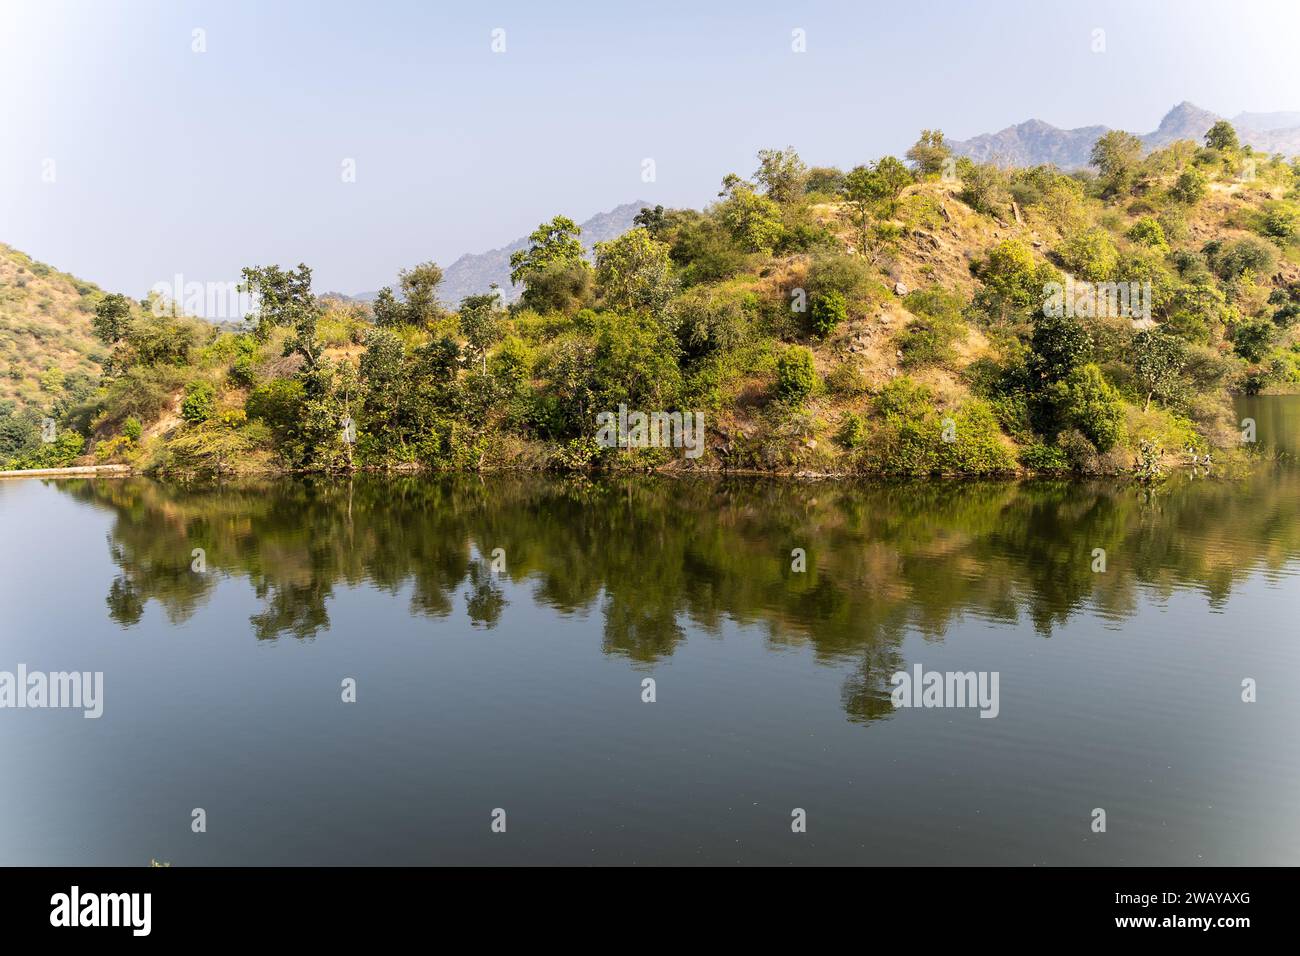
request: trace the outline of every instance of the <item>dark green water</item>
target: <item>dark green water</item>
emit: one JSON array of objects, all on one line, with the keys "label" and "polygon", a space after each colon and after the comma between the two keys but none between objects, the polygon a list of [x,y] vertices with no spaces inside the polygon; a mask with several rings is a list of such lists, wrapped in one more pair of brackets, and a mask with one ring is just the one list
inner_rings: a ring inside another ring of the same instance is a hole
[{"label": "dark green water", "polygon": [[[862,484],[638,479],[597,484],[530,477],[357,479],[181,489],[148,481],[0,482],[0,669],[103,671],[104,716],[92,721],[70,710],[0,710],[0,864],[346,864],[431,863],[1300,864],[1300,473],[1284,464],[1236,481],[1177,478],[1155,488],[1112,482]],[[998,672],[998,718],[968,708],[894,709],[889,675],[920,664],[928,670]],[[1300,446],[1300,401],[1265,397],[1242,404],[1266,446]],[[190,832],[194,807],[207,810],[207,833]],[[807,811],[807,833],[791,832],[792,809]],[[506,810],[507,832],[490,832],[493,809]],[[793,548],[806,549],[807,572],[791,571]],[[1093,808],[1106,809],[1106,833],[1091,830]],[[345,677],[356,679],[356,703],[340,700]],[[207,572],[191,571],[193,548],[205,549]],[[1258,701],[1241,701],[1245,678],[1257,681]],[[656,702],[641,701],[645,677],[656,680]],[[1106,549],[1106,572],[1093,572],[1093,549]],[[504,549],[505,572],[490,569],[495,548]]]}]

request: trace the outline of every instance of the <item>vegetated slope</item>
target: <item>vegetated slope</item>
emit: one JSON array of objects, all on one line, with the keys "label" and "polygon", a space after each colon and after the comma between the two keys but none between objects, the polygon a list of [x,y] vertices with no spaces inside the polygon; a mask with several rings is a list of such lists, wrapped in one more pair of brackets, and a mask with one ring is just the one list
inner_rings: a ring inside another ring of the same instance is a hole
[{"label": "vegetated slope", "polygon": [[[441,306],[438,268],[406,272],[405,299],[369,306],[311,295],[311,270],[260,266],[249,277],[266,302],[249,331],[224,331],[183,316],[146,313],[136,303],[106,327],[112,357],[99,391],[65,415],[61,425],[89,441],[84,460],[121,461],[161,473],[204,474],[278,467],[315,471],[367,467],[749,470],[900,475],[1005,473],[1015,471],[1133,472],[1150,479],[1176,463],[1223,466],[1241,453],[1240,427],[1230,412],[1233,393],[1300,387],[1300,166],[1243,147],[1231,126],[1218,122],[1199,143],[1181,140],[1148,154],[1127,134],[1106,133],[1097,172],[1067,174],[1050,165],[1012,170],[952,157],[941,133],[926,131],[904,162],[889,156],[849,171],[807,167],[792,149],[763,151],[751,180],[728,174],[718,201],[704,210],[646,208],[590,261],[589,239],[562,215],[539,226],[517,260],[523,295],[507,311],[492,297],[468,297],[455,312]],[[632,441],[614,449],[598,439],[597,415],[619,410],[703,414],[702,445]]]},{"label": "vegetated slope", "polygon": [[93,284],[55,270],[6,245],[0,243],[0,402],[46,411],[63,396],[99,379],[100,363],[108,349],[92,335],[91,318],[102,292]]}]

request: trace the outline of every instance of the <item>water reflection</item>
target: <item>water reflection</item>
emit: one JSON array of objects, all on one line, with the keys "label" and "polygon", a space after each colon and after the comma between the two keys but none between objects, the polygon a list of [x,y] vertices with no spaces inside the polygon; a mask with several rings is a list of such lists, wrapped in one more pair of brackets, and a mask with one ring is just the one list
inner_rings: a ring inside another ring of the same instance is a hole
[{"label": "water reflection", "polygon": [[[112,619],[129,629],[156,603],[173,623],[182,623],[209,599],[221,576],[247,577],[263,606],[249,621],[255,639],[314,638],[328,631],[336,586],[367,586],[395,594],[409,587],[410,614],[439,618],[464,612],[475,625],[490,629],[512,611],[502,583],[518,584],[533,602],[565,614],[600,609],[604,653],[652,663],[670,656],[691,631],[716,633],[724,620],[763,625],[773,646],[810,643],[820,658],[858,662],[842,696],[849,715],[865,719],[888,712],[888,676],[902,664],[895,649],[909,630],[937,640],[963,614],[1009,624],[1027,619],[1043,638],[1086,607],[1117,623],[1133,613],[1144,595],[1159,601],[1179,589],[1199,589],[1211,607],[1220,607],[1237,583],[1259,570],[1284,572],[1300,550],[1300,483],[1289,469],[1269,468],[1238,481],[1176,479],[1155,487],[1113,482],[933,483],[881,484],[639,478],[598,483],[526,477],[359,477],[349,481],[280,481],[184,488],[144,480],[63,482],[57,488],[114,514],[110,549],[119,573],[108,588],[106,606]],[[793,548],[807,551],[807,572],[791,571]],[[194,548],[204,549],[208,574],[190,570]],[[1106,573],[1092,571],[1095,548],[1106,549]],[[490,567],[496,548],[504,549],[504,573]]]}]

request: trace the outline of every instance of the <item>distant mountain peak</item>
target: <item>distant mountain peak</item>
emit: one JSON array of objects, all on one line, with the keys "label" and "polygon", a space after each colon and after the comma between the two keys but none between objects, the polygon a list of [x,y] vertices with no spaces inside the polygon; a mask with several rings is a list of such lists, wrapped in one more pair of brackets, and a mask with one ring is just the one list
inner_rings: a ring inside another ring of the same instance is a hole
[{"label": "distant mountain peak", "polygon": [[[1111,128],[1099,125],[1065,130],[1035,117],[992,134],[982,134],[963,141],[949,141],[955,153],[978,161],[1010,166],[1028,166],[1054,164],[1066,170],[1088,166],[1092,145]],[[1300,113],[1242,113],[1234,120],[1243,143],[1268,153],[1300,154]],[[1184,99],[1162,117],[1156,130],[1139,136],[1147,150],[1162,148],[1176,141],[1185,139],[1200,142],[1210,127],[1223,117]]]},{"label": "distant mountain peak", "polygon": [[[493,283],[500,288],[507,303],[516,301],[522,293],[522,288],[510,285],[510,253],[528,246],[528,237],[520,237],[503,246],[478,253],[464,253],[444,270],[443,280],[438,289],[438,297],[445,305],[453,307],[467,296],[488,292]],[[596,214],[579,224],[581,241],[589,253],[594,244],[616,238],[632,228],[634,219],[641,209],[654,204],[639,199]],[[351,298],[361,301],[372,301],[377,292],[365,292]]]}]

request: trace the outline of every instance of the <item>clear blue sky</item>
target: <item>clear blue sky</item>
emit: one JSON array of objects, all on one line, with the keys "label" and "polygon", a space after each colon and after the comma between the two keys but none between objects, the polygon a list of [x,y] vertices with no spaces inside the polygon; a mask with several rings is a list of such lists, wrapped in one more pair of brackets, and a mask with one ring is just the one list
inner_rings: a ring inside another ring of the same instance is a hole
[{"label": "clear blue sky", "polygon": [[[246,264],[307,262],[315,268],[317,290],[362,291],[392,282],[398,267],[501,245],[561,211],[577,220],[637,197],[670,205],[703,205],[727,171],[751,174],[757,148],[794,144],[809,163],[849,166],[907,148],[923,125],[960,139],[1034,117],[1065,127],[1100,123],[1145,133],[1184,98],[1219,113],[1300,109],[1300,2],[949,0],[945,2],[541,3],[249,0],[0,0],[0,240],[106,287],[136,295],[179,272],[192,281],[228,281]],[[492,29],[505,29],[506,53],[490,51]],[[793,29],[806,30],[807,53],[791,52]],[[193,29],[206,30],[206,53],[191,52]],[[1106,53],[1091,52],[1093,29],[1106,30]],[[356,160],[356,183],[341,182],[343,159]],[[657,182],[641,182],[644,158],[656,162]],[[46,159],[54,159],[55,182],[41,181]]]}]

